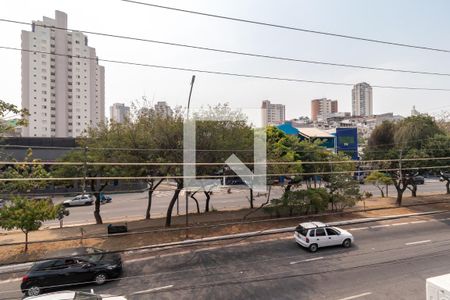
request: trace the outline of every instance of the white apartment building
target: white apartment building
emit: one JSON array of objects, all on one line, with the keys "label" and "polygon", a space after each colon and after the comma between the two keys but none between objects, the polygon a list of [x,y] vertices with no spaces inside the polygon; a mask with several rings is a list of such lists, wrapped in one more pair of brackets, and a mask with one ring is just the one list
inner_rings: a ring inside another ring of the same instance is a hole
[{"label": "white apartment building", "polygon": [[74,137],[81,136],[89,127],[93,127],[104,121],[104,101],[105,97],[104,78],[104,67],[98,64],[95,49],[88,46],[87,36],[79,32],[63,30],[58,28],[67,28],[67,15],[60,11],[55,11],[55,20],[44,16],[43,21],[33,21],[32,31],[22,31],[22,107],[29,111],[28,126],[23,129],[22,135],[26,137]]},{"label": "white apartment building", "polygon": [[367,83],[363,82],[355,85],[352,90],[352,116],[373,116],[373,98],[372,87]]},{"label": "white apartment building", "polygon": [[154,106],[154,108],[157,114],[162,115],[168,116],[172,116],[173,112],[171,108],[167,103],[166,101],[158,101]]},{"label": "white apartment building", "polygon": [[110,120],[117,123],[123,123],[130,115],[130,107],[126,106],[122,103],[114,103],[110,108]]},{"label": "white apartment building", "polygon": [[285,121],[285,105],[281,104],[273,104],[268,100],[264,100],[262,103],[262,126],[275,125],[279,125],[284,123]]}]

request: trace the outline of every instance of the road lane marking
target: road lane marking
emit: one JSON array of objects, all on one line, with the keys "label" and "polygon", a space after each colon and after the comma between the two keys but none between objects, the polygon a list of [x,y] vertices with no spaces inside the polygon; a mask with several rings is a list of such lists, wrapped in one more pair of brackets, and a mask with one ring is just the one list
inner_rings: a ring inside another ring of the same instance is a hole
[{"label": "road lane marking", "polygon": [[290,262],[290,265],[299,264],[297,263],[305,262],[309,262],[323,259],[325,257],[315,257],[317,258],[312,258],[304,260],[298,261],[296,261]]},{"label": "road lane marking", "polygon": [[349,230],[353,231],[364,230],[370,228],[368,227],[360,227],[358,228],[350,228]]},{"label": "road lane marking", "polygon": [[21,281],[23,279],[21,278],[11,278],[13,279],[4,280],[0,281],[0,284],[5,284],[13,282]]},{"label": "road lane marking", "polygon": [[423,240],[421,241],[411,242],[409,243],[405,243],[405,245],[413,245],[427,243],[432,241],[430,240]]},{"label": "road lane marking", "polygon": [[370,292],[364,292],[366,293],[362,293],[357,295],[351,296],[344,298],[338,299],[341,300],[349,300],[363,297],[373,294]]},{"label": "road lane marking", "polygon": [[369,227],[373,229],[374,228],[380,228],[392,226],[389,224],[385,224],[383,225],[377,225]]},{"label": "road lane marking", "polygon": [[406,225],[410,224],[407,222],[403,222],[405,223],[395,223],[391,225],[393,226],[399,226]]},{"label": "road lane marking", "polygon": [[146,290],[138,291],[131,294],[131,295],[135,295],[149,293],[155,291],[157,291],[170,288],[174,286],[172,285],[166,285],[168,286],[159,287]]},{"label": "road lane marking", "polygon": [[428,222],[427,220],[418,220],[420,221],[415,221],[409,222],[412,224],[416,224]]}]

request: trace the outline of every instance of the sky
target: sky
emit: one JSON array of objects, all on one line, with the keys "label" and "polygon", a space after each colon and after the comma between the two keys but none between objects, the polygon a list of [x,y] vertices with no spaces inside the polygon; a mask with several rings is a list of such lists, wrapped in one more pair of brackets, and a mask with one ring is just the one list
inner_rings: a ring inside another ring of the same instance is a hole
[{"label": "sky", "polygon": [[[2,0],[1,18],[28,22],[54,16],[55,9],[68,13],[68,28],[93,31],[208,47],[278,56],[389,68],[397,68],[450,73],[450,54],[377,44],[222,20],[128,3],[120,0]],[[350,0],[343,1],[325,0],[310,1],[296,0],[143,0],[151,3],[229,16],[310,29],[445,49],[450,49],[450,1],[442,0],[384,0],[372,1]],[[227,102],[234,108],[254,109],[260,107],[262,100],[285,104],[287,119],[310,115],[310,100],[325,97],[339,100],[339,111],[351,111],[351,87],[251,79],[105,63],[106,115],[113,103],[120,102],[129,104],[145,95],[150,101],[166,101],[172,106],[187,104],[191,75],[197,75],[191,102],[193,108]],[[355,83],[364,81],[374,85],[416,86],[439,88],[450,88],[450,76],[430,76],[321,66],[209,52],[163,45],[89,35],[89,45],[96,48],[98,58],[162,65],[257,75]],[[443,110],[450,110],[450,92],[373,89],[374,114],[389,112],[408,116],[414,104],[419,112],[437,113]],[[19,105],[21,96],[20,52],[0,49],[0,99]],[[30,26],[17,25],[0,22],[0,46],[20,47],[20,30],[30,30]],[[253,115],[249,117],[256,122],[261,117]]]}]

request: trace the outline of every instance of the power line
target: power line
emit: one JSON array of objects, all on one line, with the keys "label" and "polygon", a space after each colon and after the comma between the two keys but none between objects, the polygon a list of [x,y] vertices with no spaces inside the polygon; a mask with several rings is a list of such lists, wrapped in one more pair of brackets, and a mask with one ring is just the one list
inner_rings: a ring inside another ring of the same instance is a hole
[{"label": "power line", "polygon": [[422,157],[398,159],[385,159],[363,160],[319,161],[276,161],[254,162],[241,162],[237,163],[217,162],[138,162],[77,162],[55,161],[41,161],[37,160],[31,161],[0,161],[0,165],[61,165],[78,166],[86,164],[88,166],[183,166],[190,165],[207,166],[234,165],[239,165],[243,164],[250,165],[299,165],[322,164],[330,165],[331,164],[355,164],[387,162],[410,161],[450,160],[450,156],[446,156],[444,157]]},{"label": "power line", "polygon": [[[64,54],[53,52],[35,50],[23,49],[15,47],[5,46],[0,46],[0,49],[19,51],[32,53],[47,54],[72,58],[84,59],[124,65],[128,65],[153,68],[191,72],[195,72],[207,74],[219,75],[244,78],[261,79],[279,81],[303,83],[318,84],[340,86],[354,86],[354,83],[312,80],[296,78],[289,78],[272,76],[227,72],[182,67],[151,64],[127,61],[108,59],[101,59],[94,57],[90,57],[75,55]],[[372,85],[373,88],[387,89],[406,90],[438,91],[450,92],[450,88],[436,88],[422,87],[402,86],[380,85]]]},{"label": "power line", "polygon": [[[163,41],[131,36],[106,33],[84,30],[72,29],[42,24],[34,23],[34,26],[58,30],[69,31],[76,31],[82,33],[106,37],[122,39],[142,42],[158,44],[179,47],[187,48],[206,51],[244,56],[268,59],[302,63],[338,67],[373,70],[378,71],[395,72],[415,74],[441,76],[450,76],[450,73],[434,72],[429,71],[411,70],[392,68],[387,68],[350,64],[323,61],[302,59],[296,58],[270,55],[223,49],[194,45],[173,42]],[[0,22],[5,22],[23,25],[33,25],[33,23],[8,19],[0,19]]]},{"label": "power line", "polygon": [[420,166],[404,168],[389,168],[361,170],[337,171],[327,172],[329,171],[319,172],[307,172],[285,173],[274,173],[264,174],[242,175],[196,175],[188,176],[178,175],[156,176],[111,176],[103,177],[105,176],[91,177],[46,177],[28,178],[24,177],[20,178],[0,178],[0,182],[8,182],[15,181],[19,182],[30,181],[69,181],[92,180],[128,180],[169,179],[215,179],[243,177],[249,178],[260,177],[269,177],[292,176],[302,176],[325,175],[332,175],[362,173],[367,173],[375,171],[387,172],[404,171],[414,171],[419,169],[423,170],[440,169],[445,169],[450,168],[450,165],[441,165],[439,166]]},{"label": "power line", "polygon": [[257,25],[265,26],[282,29],[290,30],[334,37],[361,41],[403,47],[418,49],[422,50],[442,52],[446,53],[450,53],[450,49],[443,49],[427,46],[415,45],[397,42],[393,42],[363,37],[320,31],[297,27],[283,25],[246,19],[227,16],[208,13],[184,9],[160,5],[144,2],[129,0],[121,0],[124,2],[152,7],[174,11],[185,13],[198,15],[232,21],[247,23]]}]

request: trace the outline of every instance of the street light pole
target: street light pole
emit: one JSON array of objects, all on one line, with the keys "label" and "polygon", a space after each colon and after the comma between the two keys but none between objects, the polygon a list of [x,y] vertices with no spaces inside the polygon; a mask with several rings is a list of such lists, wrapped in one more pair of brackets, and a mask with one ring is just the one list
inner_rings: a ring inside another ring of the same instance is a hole
[{"label": "street light pole", "polygon": [[[189,224],[188,215],[188,210],[189,208],[188,203],[189,193],[185,184],[185,224],[186,232],[185,230],[186,235],[186,239],[188,239],[188,228]],[[187,106],[187,116],[186,118],[188,122],[189,120],[189,111],[192,93],[193,88],[195,80],[195,75],[193,75],[191,80],[190,89]],[[190,150],[192,149],[187,149]]]}]

